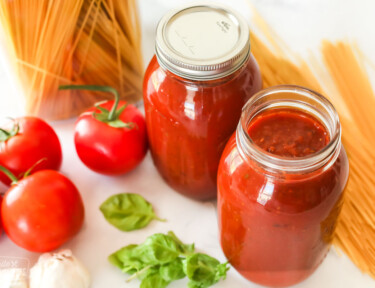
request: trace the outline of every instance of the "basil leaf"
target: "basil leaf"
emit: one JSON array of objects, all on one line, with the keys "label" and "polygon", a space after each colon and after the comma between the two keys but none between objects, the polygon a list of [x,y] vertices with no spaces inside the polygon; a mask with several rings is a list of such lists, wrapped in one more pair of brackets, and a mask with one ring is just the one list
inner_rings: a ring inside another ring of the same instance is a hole
[{"label": "basil leaf", "polygon": [[181,253],[186,255],[194,253],[195,249],[195,247],[194,243],[192,244],[185,244],[173,233],[175,232],[170,231],[166,234],[169,236],[179,245],[179,250],[180,248]]},{"label": "basil leaf", "polygon": [[100,207],[100,209],[107,221],[117,228],[123,231],[130,231],[139,229],[144,227],[148,225],[153,219],[161,221],[166,221],[158,218],[155,214],[153,210],[152,205],[141,196],[137,194],[127,193],[123,193],[109,197]]},{"label": "basil leaf", "polygon": [[158,274],[152,274],[143,279],[141,283],[140,288],[163,288],[167,287],[170,282],[169,282],[165,280]]},{"label": "basil leaf", "polygon": [[137,245],[132,244],[122,248],[109,256],[108,261],[109,259],[109,262],[121,269],[124,273],[133,274],[143,269],[147,266],[138,256],[137,249],[138,245]]},{"label": "basil leaf", "polygon": [[217,266],[216,268],[215,279],[215,283],[220,281],[221,280],[225,280],[227,275],[227,271],[231,268],[228,266],[228,262],[224,263],[222,263]]},{"label": "basil leaf", "polygon": [[186,257],[186,258],[183,262],[183,269],[190,281],[187,285],[191,288],[204,288],[212,286],[220,280],[226,278],[226,273],[229,268],[226,263],[222,264],[216,259],[208,255],[200,253],[196,253]]},{"label": "basil leaf", "polygon": [[173,261],[167,264],[161,266],[159,270],[160,276],[165,280],[169,282],[170,282],[184,278],[186,276],[183,270],[183,265],[182,258],[178,258]]},{"label": "basil leaf", "polygon": [[[142,280],[154,274],[158,274],[160,267],[160,265],[155,265],[157,266],[147,266],[142,272],[142,270],[138,272],[137,277],[138,279]],[[129,279],[126,281],[129,282]],[[146,268],[149,267],[148,269]],[[134,274],[133,276],[135,276]]]},{"label": "basil leaf", "polygon": [[157,233],[149,237],[148,237],[144,243],[138,246],[137,251],[139,251],[139,256],[142,261],[148,265],[157,265],[157,264],[161,265],[170,262],[174,260],[179,256],[180,252],[178,243],[175,242],[173,238],[167,235]]},{"label": "basil leaf", "polygon": [[117,251],[109,256],[109,261],[114,265],[120,268],[125,273],[131,274],[127,281],[128,282],[136,278],[143,280],[140,287],[147,288],[166,288],[172,281],[184,278],[186,275],[189,279],[188,286],[191,288],[206,288],[213,285],[222,279],[226,279],[226,273],[229,268],[227,263],[220,264],[218,260],[205,254],[199,253],[194,253],[194,244],[189,245],[185,244],[172,232],[168,232],[168,234],[155,234],[147,238],[144,243],[137,245],[129,245]]},{"label": "basil leaf", "polygon": [[118,252],[116,252],[114,253],[109,256],[108,257],[109,262],[113,265],[121,269],[123,269],[123,265],[124,265],[122,261],[120,261],[116,254]]},{"label": "basil leaf", "polygon": [[168,235],[160,234],[154,234],[146,239],[145,243],[138,245],[129,245],[122,248],[109,256],[109,262],[120,268],[124,273],[133,274],[149,266],[160,265],[174,261],[180,254],[179,246],[174,240],[173,238]]},{"label": "basil leaf", "polygon": [[207,285],[200,282],[197,282],[192,280],[188,282],[188,287],[191,288],[205,288],[210,286],[205,286]]}]

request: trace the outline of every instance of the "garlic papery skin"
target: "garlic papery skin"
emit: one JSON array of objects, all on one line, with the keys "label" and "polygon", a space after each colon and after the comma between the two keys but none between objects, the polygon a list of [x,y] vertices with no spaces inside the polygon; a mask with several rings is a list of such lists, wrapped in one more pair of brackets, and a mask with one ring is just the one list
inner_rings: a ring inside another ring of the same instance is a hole
[{"label": "garlic papery skin", "polygon": [[12,269],[0,269],[0,287],[3,288],[28,288],[28,276],[25,270],[23,269],[14,268]]},{"label": "garlic papery skin", "polygon": [[30,288],[89,288],[90,284],[90,276],[87,270],[76,257],[75,258],[70,250],[64,250],[57,253],[46,253],[40,256],[39,260],[30,270]]}]

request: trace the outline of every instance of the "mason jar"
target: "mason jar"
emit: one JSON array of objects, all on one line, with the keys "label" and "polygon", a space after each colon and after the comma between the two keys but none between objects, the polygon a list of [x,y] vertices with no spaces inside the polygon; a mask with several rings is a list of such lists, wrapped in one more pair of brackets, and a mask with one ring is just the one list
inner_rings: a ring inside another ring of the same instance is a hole
[{"label": "mason jar", "polygon": [[275,86],[257,93],[245,105],[236,131],[229,141],[222,155],[218,173],[218,209],[221,246],[228,260],[238,272],[248,279],[259,284],[274,287],[283,287],[295,284],[303,280],[313,273],[323,260],[328,252],[342,204],[342,195],[347,182],[349,169],[347,155],[341,143],[341,129],[338,115],[331,103],[318,93],[299,86]]},{"label": "mason jar", "polygon": [[170,186],[178,192],[195,199],[204,200],[216,197],[216,183],[219,160],[226,143],[236,128],[243,106],[250,97],[261,89],[262,83],[259,68],[250,51],[249,29],[245,20],[237,13],[226,7],[214,3],[209,5],[200,5],[184,7],[170,12],[164,16],[158,24],[156,36],[156,54],[149,64],[145,74],[143,91],[145,111],[151,154],[155,165],[161,175]]}]

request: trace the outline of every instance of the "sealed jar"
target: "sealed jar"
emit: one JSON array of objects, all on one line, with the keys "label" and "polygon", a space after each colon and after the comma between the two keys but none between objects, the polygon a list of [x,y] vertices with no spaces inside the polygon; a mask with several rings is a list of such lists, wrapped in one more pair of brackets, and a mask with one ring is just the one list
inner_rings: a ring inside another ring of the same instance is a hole
[{"label": "sealed jar", "polygon": [[235,131],[243,106],[250,97],[261,89],[262,83],[258,66],[250,51],[249,29],[245,20],[235,12],[223,6],[213,4],[191,6],[170,12],[162,18],[157,27],[156,44],[156,54],[151,61],[145,74],[143,91],[145,111],[151,152],[154,163],[161,175],[170,186],[179,192],[192,198],[203,200],[216,197],[216,188],[217,170],[221,154],[230,135]]},{"label": "sealed jar", "polygon": [[248,279],[259,284],[275,287],[284,287],[298,283],[310,275],[321,263],[329,249],[336,223],[342,204],[342,196],[348,177],[349,168],[346,153],[341,143],[341,130],[338,116],[334,108],[327,99],[315,92],[298,86],[275,86],[260,92],[250,99],[244,107],[241,118],[236,131],[229,141],[222,155],[218,173],[218,208],[221,246],[228,260],[238,272]]}]

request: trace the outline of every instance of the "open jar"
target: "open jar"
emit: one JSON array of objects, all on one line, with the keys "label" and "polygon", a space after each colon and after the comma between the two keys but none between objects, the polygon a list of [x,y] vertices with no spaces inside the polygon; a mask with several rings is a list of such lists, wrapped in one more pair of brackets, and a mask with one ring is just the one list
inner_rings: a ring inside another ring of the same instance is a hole
[{"label": "open jar", "polygon": [[204,200],[216,197],[216,188],[217,170],[221,154],[230,135],[235,131],[243,106],[250,97],[261,89],[262,84],[259,68],[250,51],[249,29],[245,20],[232,10],[217,4],[191,6],[172,11],[163,17],[158,25],[156,39],[156,52],[147,69],[144,81],[144,102],[150,148],[154,164],[167,183],[177,191],[192,198]]},{"label": "open jar", "polygon": [[305,88],[297,86],[275,86],[260,92],[250,99],[244,107],[236,132],[229,141],[222,155],[218,175],[218,205],[221,246],[227,258],[236,270],[249,280],[266,286],[283,287],[295,284],[305,279],[320,265],[329,249],[335,226],[342,204],[342,194],[347,183],[349,169],[347,157],[341,142],[341,130],[338,115],[331,103],[321,95]]}]

